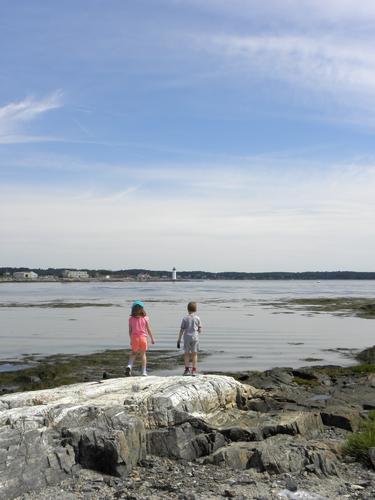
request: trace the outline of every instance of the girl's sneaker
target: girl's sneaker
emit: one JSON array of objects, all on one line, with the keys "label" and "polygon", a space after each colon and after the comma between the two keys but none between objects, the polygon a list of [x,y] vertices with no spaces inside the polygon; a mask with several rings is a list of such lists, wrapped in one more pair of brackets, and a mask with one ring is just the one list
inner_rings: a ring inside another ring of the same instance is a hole
[{"label": "girl's sneaker", "polygon": [[142,371],[142,376],[148,376],[148,374],[145,370],[143,373]]},{"label": "girl's sneaker", "polygon": [[131,376],[131,368],[129,365],[125,370],[125,376],[127,377]]},{"label": "girl's sneaker", "polygon": [[189,367],[185,367],[185,369],[183,375],[184,376],[188,376],[190,375],[190,371]]}]

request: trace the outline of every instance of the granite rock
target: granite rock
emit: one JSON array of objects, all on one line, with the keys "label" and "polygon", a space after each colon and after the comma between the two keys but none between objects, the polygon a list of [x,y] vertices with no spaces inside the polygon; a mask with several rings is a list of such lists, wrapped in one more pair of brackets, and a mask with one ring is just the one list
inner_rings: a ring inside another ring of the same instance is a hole
[{"label": "granite rock", "polygon": [[192,459],[212,452],[225,444],[225,437],[218,432],[209,429],[205,423],[205,415],[242,407],[257,391],[249,386],[244,386],[230,377],[216,376],[203,376],[198,378],[160,377],[112,379],[97,383],[76,384],[53,389],[11,394],[0,398],[0,489],[2,497],[10,499],[25,491],[34,490],[57,483],[67,476],[71,476],[77,467],[93,469],[119,477],[126,477],[134,466],[145,458],[146,444],[152,453]]}]

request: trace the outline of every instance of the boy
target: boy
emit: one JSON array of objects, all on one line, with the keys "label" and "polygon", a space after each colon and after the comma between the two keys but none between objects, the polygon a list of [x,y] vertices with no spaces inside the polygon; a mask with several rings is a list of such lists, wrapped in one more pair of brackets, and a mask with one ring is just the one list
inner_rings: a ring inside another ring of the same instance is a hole
[{"label": "boy", "polygon": [[[185,376],[189,375],[196,376],[197,370],[197,365],[199,341],[199,336],[202,327],[200,319],[196,314],[197,308],[196,302],[189,302],[187,307],[188,315],[183,318],[177,343],[177,348],[180,348],[182,336],[184,337],[184,356],[185,370],[183,374]],[[190,373],[189,363],[190,365],[190,355],[191,353],[192,366],[192,370]]]}]

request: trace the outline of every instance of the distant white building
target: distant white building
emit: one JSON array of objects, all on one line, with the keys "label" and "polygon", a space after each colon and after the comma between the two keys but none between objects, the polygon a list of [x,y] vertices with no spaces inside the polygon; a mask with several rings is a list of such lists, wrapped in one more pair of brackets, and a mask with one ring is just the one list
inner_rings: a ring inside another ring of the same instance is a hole
[{"label": "distant white building", "polygon": [[146,273],[139,273],[137,276],[137,280],[140,281],[147,281],[151,279],[151,278],[150,274]]},{"label": "distant white building", "polygon": [[89,275],[87,271],[71,270],[64,270],[62,273],[63,278],[74,279],[88,279],[89,277]]},{"label": "distant white building", "polygon": [[14,272],[13,274],[13,278],[16,279],[34,279],[38,278],[38,274],[34,272],[30,271],[27,271],[23,272]]},{"label": "distant white building", "polygon": [[175,267],[173,267],[172,272],[172,280],[175,281],[177,280],[177,272]]}]

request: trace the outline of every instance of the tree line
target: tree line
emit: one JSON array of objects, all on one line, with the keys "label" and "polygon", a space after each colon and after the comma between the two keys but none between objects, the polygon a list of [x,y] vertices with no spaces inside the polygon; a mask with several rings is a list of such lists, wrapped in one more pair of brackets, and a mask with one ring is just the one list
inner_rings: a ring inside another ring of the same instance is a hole
[{"label": "tree line", "polygon": [[[198,279],[221,280],[371,280],[375,279],[375,272],[341,271],[317,271],[295,272],[216,272],[218,273],[203,271],[178,271],[177,275],[178,279]],[[91,278],[98,278],[108,276],[112,278],[132,278],[136,279],[139,275],[147,275],[152,279],[167,279],[171,277],[171,270],[125,269],[120,270],[100,269],[78,269],[81,271],[86,271]],[[51,268],[43,269],[39,268],[17,267],[0,267],[0,276],[10,276],[15,272],[28,272],[32,271],[36,273],[41,277],[50,276],[62,277],[62,272],[67,268]],[[68,268],[72,270],[77,270],[77,269]]]}]

